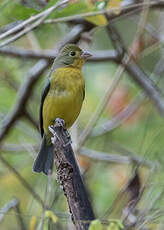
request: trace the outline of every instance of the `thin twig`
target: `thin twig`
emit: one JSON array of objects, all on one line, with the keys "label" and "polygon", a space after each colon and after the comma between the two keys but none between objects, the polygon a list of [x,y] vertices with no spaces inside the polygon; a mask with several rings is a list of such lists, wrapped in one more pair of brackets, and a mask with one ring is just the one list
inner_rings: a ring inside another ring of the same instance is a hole
[{"label": "thin twig", "polygon": [[27,76],[25,81],[21,86],[19,90],[18,95],[17,101],[14,106],[12,110],[8,114],[2,122],[3,127],[2,128],[0,134],[0,141],[5,137],[10,129],[18,118],[20,118],[24,113],[25,106],[31,94],[33,88],[39,77],[46,69],[49,65],[49,63],[48,62],[44,60],[40,60],[37,64],[36,63],[30,71],[29,70],[28,76]]},{"label": "thin twig", "polygon": [[44,20],[49,15],[56,9],[61,6],[64,5],[70,1],[68,0],[64,0],[62,1],[58,1],[56,4],[45,11],[44,10],[44,14],[42,14],[41,18],[36,21],[36,22],[31,25],[26,27],[21,31],[19,32],[15,35],[5,41],[1,43],[0,42],[0,47],[2,47],[16,40],[29,32],[40,25]]},{"label": "thin twig", "polygon": [[24,222],[21,211],[20,212],[20,207],[19,202],[14,208],[16,211],[18,215],[16,215],[18,222],[20,226],[21,230],[26,230],[27,229]]},{"label": "thin twig", "polygon": [[14,174],[24,187],[25,188],[30,192],[33,197],[37,200],[40,205],[44,208],[44,203],[38,194],[34,191],[32,187],[21,175],[11,164],[6,161],[4,157],[3,158],[1,152],[0,154],[0,161]]},{"label": "thin twig", "polygon": [[122,66],[119,66],[115,73],[113,77],[113,81],[111,85],[109,85],[104,95],[98,105],[94,113],[89,120],[89,121],[81,135],[80,135],[76,151],[78,151],[85,142],[91,133],[91,132],[93,128],[100,116],[107,104],[119,82],[121,79],[121,75],[122,77],[123,70]]},{"label": "thin twig", "polygon": [[124,62],[123,65],[125,65],[126,70],[137,84],[143,89],[145,93],[149,98],[157,109],[162,117],[164,116],[164,103],[161,91],[149,77],[139,68],[137,64],[136,65],[133,61],[128,65],[127,66]]},{"label": "thin twig", "polygon": [[24,114],[25,118],[32,124],[35,129],[39,131],[39,126],[37,121],[36,120],[29,111],[26,110],[28,109],[25,109]]},{"label": "thin twig", "polygon": [[[146,7],[147,7],[148,4],[144,2],[139,2],[141,3],[130,4],[125,6],[119,7],[110,7],[112,8],[96,11],[83,13],[75,15],[69,16],[53,19],[48,19],[43,22],[46,24],[51,24],[59,22],[66,22],[79,20],[86,17],[98,15],[106,13],[108,13],[111,20],[115,19],[113,18],[118,18],[123,15],[129,12],[129,11],[140,10]],[[162,1],[151,1],[150,3],[150,7],[160,7],[164,6],[164,2]],[[119,14],[115,14],[116,11],[120,11],[120,13]]]},{"label": "thin twig", "polygon": [[[26,26],[32,22],[38,19],[49,15],[52,11],[61,6],[69,2],[69,0],[64,0],[62,1],[63,2],[59,1],[53,6],[38,14],[34,16],[32,16],[26,20],[14,27],[4,33],[0,35],[0,40],[1,40],[14,33],[18,31]],[[42,22],[41,20],[40,24]]]},{"label": "thin twig", "polygon": [[[38,59],[42,59],[42,58],[50,60],[50,61],[56,58],[57,53],[53,51],[49,50],[37,51],[26,50],[26,49],[9,46],[10,47],[6,47],[0,48],[0,55],[10,56],[12,57],[25,58]],[[92,52],[92,56],[87,60],[90,62],[98,62],[103,61],[101,62],[108,61],[117,61],[117,55],[115,51],[113,50],[102,50],[98,51],[94,51]]]},{"label": "thin twig", "polygon": [[98,136],[103,135],[108,132],[112,131],[112,130],[117,128],[121,125],[133,115],[140,107],[145,101],[146,97],[147,98],[145,94],[141,93],[138,93],[136,97],[122,110],[121,111],[121,112],[114,116],[111,120],[107,121],[100,125],[94,128],[91,134],[91,136]]},{"label": "thin twig", "polygon": [[122,164],[137,163],[144,165],[151,168],[153,164],[155,163],[147,160],[146,160],[139,156],[132,154],[128,156],[116,154],[111,154],[103,152],[100,152],[86,148],[87,147],[82,147],[79,152],[79,155],[85,156],[92,159],[100,161]]},{"label": "thin twig", "polygon": [[2,207],[0,210],[0,223],[2,221],[7,212],[8,212],[16,206],[17,206],[17,205],[19,202],[19,200],[15,198],[13,199]]},{"label": "thin twig", "polygon": [[11,209],[15,209],[16,211],[16,215],[15,215],[18,220],[21,230],[26,230],[26,227],[24,221],[22,217],[22,215],[20,211],[19,204],[19,200],[16,198],[12,199],[11,201],[4,205],[4,207],[0,209],[0,222],[2,221],[5,216]]},{"label": "thin twig", "polygon": [[[145,159],[144,159],[136,154],[135,154],[121,146],[115,143],[112,143],[112,147],[114,148],[117,153],[117,154],[113,154],[103,152],[99,152],[92,149],[89,149],[85,147],[83,147],[79,150],[78,154],[96,160],[98,160],[106,162],[113,162],[123,164],[130,163],[134,162],[133,163],[137,162],[143,165],[150,167],[155,163]],[[38,151],[39,147],[39,146],[34,145],[32,146],[29,144],[20,145],[16,144],[3,144],[0,149],[2,150],[0,151],[6,152],[6,151],[11,153],[12,152],[21,153],[26,150],[31,148],[35,150],[36,151]],[[118,154],[118,153],[118,152],[122,154],[123,155]]]},{"label": "thin twig", "polygon": [[[120,61],[125,69],[129,74],[132,79],[141,87],[156,107],[161,115],[162,116],[164,116],[164,102],[162,96],[162,94],[160,90],[155,84],[146,74],[131,58],[131,54],[129,54],[120,35],[114,25],[109,22],[107,26],[107,31],[111,39],[113,44],[118,50],[118,55],[121,50]],[[140,29],[137,30],[136,36],[140,36],[141,32],[142,31],[143,31],[143,25],[140,32]],[[144,19],[143,20],[146,21],[144,13],[143,15]],[[142,20],[141,20],[139,24],[139,25],[142,24]],[[127,57],[127,61],[125,58],[121,58],[123,57],[124,54],[124,57]],[[109,19],[108,15],[105,16],[107,17],[109,21]],[[135,38],[136,41],[136,37]]]},{"label": "thin twig", "polygon": [[[19,85],[18,82],[13,79],[12,78],[7,75],[9,74],[5,74],[4,78],[1,79],[3,79],[5,83],[7,83],[9,87],[10,87],[16,91],[16,93],[19,89]],[[30,112],[31,111],[28,111],[25,107],[24,111],[24,115],[27,120],[38,130],[39,129],[38,126],[37,122],[34,118]]]},{"label": "thin twig", "polygon": [[[146,102],[147,97],[145,93],[143,92],[139,92],[135,98],[119,113],[114,117],[110,120],[101,124],[93,129],[91,136],[96,136],[103,135],[108,132],[120,126],[125,121],[135,113],[144,102]],[[158,83],[161,77],[164,70],[163,63],[163,57],[162,57],[155,66],[153,71],[150,77],[150,79],[155,79],[155,83]]]}]

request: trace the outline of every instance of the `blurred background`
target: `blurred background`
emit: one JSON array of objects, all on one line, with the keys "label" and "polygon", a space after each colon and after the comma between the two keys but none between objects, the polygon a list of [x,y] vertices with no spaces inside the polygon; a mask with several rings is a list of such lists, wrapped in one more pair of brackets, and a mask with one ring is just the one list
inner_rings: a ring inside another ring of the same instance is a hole
[{"label": "blurred background", "polygon": [[[59,5],[46,15],[47,10],[54,6],[57,0],[37,0],[33,1],[25,0],[1,0],[0,5],[0,158],[0,229],[10,230],[27,229],[73,229],[66,200],[60,187],[57,182],[55,169],[51,178],[32,172],[32,166],[40,145],[41,139],[39,128],[39,112],[41,93],[53,61],[60,48],[67,42],[76,43],[82,48],[90,51],[93,55],[85,65],[83,69],[86,85],[86,95],[80,115],[77,121],[70,130],[76,155],[96,218],[109,221],[116,219],[116,226],[118,230],[121,221],[129,229],[163,229],[164,201],[163,203],[164,186],[163,182],[164,174],[163,164],[164,160],[164,102],[163,57],[164,53],[163,46],[164,28],[163,24],[164,16],[164,2],[158,0],[154,3],[150,0],[145,1],[109,0],[104,1],[92,0],[75,0],[63,2],[58,0]],[[52,212],[43,213],[42,207],[45,203]],[[42,12],[41,16],[35,17]],[[30,17],[31,22],[27,22]]]}]

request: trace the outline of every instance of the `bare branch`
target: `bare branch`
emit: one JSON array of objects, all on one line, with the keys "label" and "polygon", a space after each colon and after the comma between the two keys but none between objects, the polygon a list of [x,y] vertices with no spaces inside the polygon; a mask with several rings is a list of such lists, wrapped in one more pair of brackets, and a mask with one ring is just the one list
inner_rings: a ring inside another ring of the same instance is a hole
[{"label": "bare branch", "polygon": [[4,205],[4,207],[0,209],[0,221],[2,221],[5,216],[11,209],[15,209],[18,215],[16,215],[16,217],[18,220],[21,230],[26,230],[26,227],[22,217],[21,214],[19,206],[19,200],[16,198],[12,199],[11,201]]},{"label": "bare branch", "polygon": [[26,230],[26,227],[21,213],[20,208],[19,202],[14,208],[16,211],[18,215],[16,215],[18,222],[20,226],[21,230]]},{"label": "bare branch", "polygon": [[109,132],[114,129],[117,128],[132,116],[139,108],[145,101],[146,97],[147,98],[145,94],[139,93],[138,93],[136,97],[119,113],[116,115],[110,120],[94,128],[94,129],[91,134],[91,136],[98,136],[103,135],[108,132]]},{"label": "bare branch", "polygon": [[11,201],[4,205],[4,207],[0,209],[0,221],[2,221],[5,215],[5,214],[18,205],[19,201],[19,200],[15,198],[11,200]]},{"label": "bare branch", "polygon": [[95,160],[107,162],[111,162],[121,164],[138,163],[141,165],[144,165],[151,168],[153,164],[155,163],[147,160],[146,160],[139,156],[132,154],[127,156],[123,155],[115,154],[111,154],[103,152],[100,152],[86,148],[87,147],[82,147],[79,152],[80,155],[88,157]]},{"label": "bare branch", "polygon": [[10,30],[14,28],[23,22],[21,21],[23,20],[16,20],[18,21],[14,21],[10,23],[5,25],[2,27],[0,27],[0,36]]},{"label": "bare branch", "polygon": [[123,72],[123,68],[120,66],[119,66],[114,75],[112,84],[108,86],[108,87],[104,95],[100,101],[95,111],[89,120],[89,121],[86,126],[84,130],[80,136],[79,139],[76,151],[78,151],[85,142],[91,133],[93,128],[100,116],[102,112],[106,106],[114,91],[118,84],[121,79],[122,74]]},{"label": "bare branch", "polygon": [[[5,74],[4,78],[1,78],[5,81],[4,82],[8,84],[8,86],[15,90],[17,92],[19,90],[19,86],[18,82],[9,77],[8,74]],[[29,110],[28,112],[26,108],[24,110],[24,115],[27,120],[31,123],[32,123],[33,126],[38,130],[39,130],[39,128],[36,120],[35,120]]]},{"label": "bare branch", "polygon": [[52,59],[56,58],[57,53],[53,52],[55,51],[50,50],[36,51],[37,50],[33,51],[21,48],[19,48],[11,46],[5,46],[7,47],[0,48],[0,54],[2,55],[21,58],[27,59],[25,58],[38,59],[43,59],[54,60]]},{"label": "bare branch", "polygon": [[[56,9],[61,6],[64,5],[70,1],[68,0],[62,0],[64,1],[59,1],[53,6],[40,13],[36,15],[31,17],[25,21],[18,25],[6,32],[1,35],[0,36],[0,40],[3,39],[8,36],[23,28],[24,28],[23,30],[19,32],[15,35],[9,39],[1,43],[0,42],[0,47],[2,47],[14,41],[30,31],[35,28],[43,22],[46,17],[50,14]],[[26,27],[25,26],[36,20],[38,20],[35,23],[30,26]]]},{"label": "bare branch", "polygon": [[[133,13],[133,12],[135,13],[145,8],[149,5],[152,8],[159,8],[164,7],[164,2],[161,0],[157,0],[155,1],[153,0],[149,2],[151,3],[144,2],[140,2],[132,4],[125,5],[120,7],[113,7],[109,9],[107,9],[96,11],[83,13],[75,15],[69,16],[53,19],[48,19],[43,22],[46,24],[51,24],[59,22],[65,22],[74,21],[78,23],[82,23],[83,18],[91,16],[99,15],[101,14],[108,13],[110,20],[111,21],[118,18],[118,19],[122,16],[124,16],[128,14],[129,12]],[[115,13],[117,10],[121,12],[118,14]]]},{"label": "bare branch", "polygon": [[1,152],[0,155],[0,161],[14,174],[24,187],[25,188],[29,191],[34,198],[35,199],[37,200],[40,205],[44,208],[44,203],[38,194],[34,191],[32,187],[21,175],[16,169],[3,158]]},{"label": "bare branch", "polygon": [[58,180],[62,187],[67,200],[69,206],[70,212],[72,215],[72,219],[74,223],[77,230],[88,230],[89,222],[89,221],[94,219],[94,215],[84,186],[76,160],[70,142],[69,144],[68,134],[66,134],[66,131],[60,123],[60,127],[58,124],[58,121],[56,121],[56,125],[50,128],[50,130],[52,133],[54,137],[53,141],[54,147],[55,161],[57,173]]},{"label": "bare branch", "polygon": [[[158,110],[162,117],[163,115],[164,117],[164,102],[162,96],[162,94],[160,90],[155,84],[146,74],[131,58],[131,55],[129,55],[127,50],[118,32],[113,24],[109,23],[107,26],[107,31],[113,43],[116,48],[120,58],[120,62],[121,62],[125,69],[129,74],[132,79],[143,89],[146,95],[147,95]],[[127,56],[129,60],[130,61],[126,61],[126,59],[122,57],[125,56],[123,57]],[[108,15],[105,16],[107,17],[109,21],[109,19]]]},{"label": "bare branch", "polygon": [[4,138],[10,129],[17,119],[21,117],[23,115],[25,107],[33,88],[39,77],[45,70],[49,65],[49,63],[48,62],[44,60],[41,60],[36,64],[34,66],[29,72],[28,76],[27,76],[25,81],[22,85],[19,90],[17,101],[12,110],[8,114],[2,122],[3,126],[1,130],[0,137],[0,141]]},{"label": "bare branch", "polygon": [[[49,50],[37,51],[26,50],[26,49],[9,46],[10,47],[6,47],[0,48],[0,53],[1,55],[5,55],[13,57],[24,58],[38,59],[42,59],[42,58],[50,60],[50,61],[56,58],[57,53],[53,51]],[[100,51],[96,51],[92,52],[92,57],[91,57],[87,60],[90,62],[111,61],[109,60],[116,61],[117,61],[117,56],[115,51],[113,50],[104,50]]]},{"label": "bare branch", "polygon": [[27,120],[35,127],[35,129],[39,131],[39,129],[38,122],[37,122],[29,111],[27,111],[27,108],[24,112],[24,115]]},{"label": "bare branch", "polygon": [[125,65],[126,70],[137,84],[143,89],[146,95],[147,95],[154,105],[158,110],[162,117],[163,115],[164,117],[164,103],[161,91],[160,90],[150,78],[139,68],[137,64],[136,64],[132,61],[128,64],[130,65],[126,65],[124,62],[123,65]]}]

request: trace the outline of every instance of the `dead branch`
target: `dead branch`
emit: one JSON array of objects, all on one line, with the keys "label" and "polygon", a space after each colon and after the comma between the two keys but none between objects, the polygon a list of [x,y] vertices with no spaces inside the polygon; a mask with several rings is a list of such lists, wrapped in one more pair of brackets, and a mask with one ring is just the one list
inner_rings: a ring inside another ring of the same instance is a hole
[{"label": "dead branch", "polygon": [[69,142],[68,135],[63,127],[60,121],[60,125],[59,127],[58,122],[56,119],[56,125],[51,127],[50,130],[52,133],[54,137],[53,141],[54,147],[55,161],[57,173],[58,180],[60,184],[61,185],[65,195],[66,196],[72,218],[73,221],[77,230],[88,230],[89,224],[90,221],[94,219],[94,215],[91,206],[90,202],[89,202],[87,193],[84,186],[83,182],[71,145]]}]

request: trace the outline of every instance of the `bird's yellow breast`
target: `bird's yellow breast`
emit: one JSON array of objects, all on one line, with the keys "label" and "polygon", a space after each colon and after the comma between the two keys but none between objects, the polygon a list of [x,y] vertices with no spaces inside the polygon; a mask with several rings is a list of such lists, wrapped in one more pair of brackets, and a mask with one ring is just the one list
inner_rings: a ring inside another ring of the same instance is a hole
[{"label": "bird's yellow breast", "polygon": [[43,106],[43,113],[42,111],[43,119],[43,128],[45,133],[48,133],[48,126],[53,125],[56,118],[60,118],[64,120],[67,128],[71,127],[77,118],[80,112],[83,100],[84,94],[84,80],[80,69],[72,67],[63,67],[55,70],[50,79],[50,88],[48,93],[44,101]]}]

